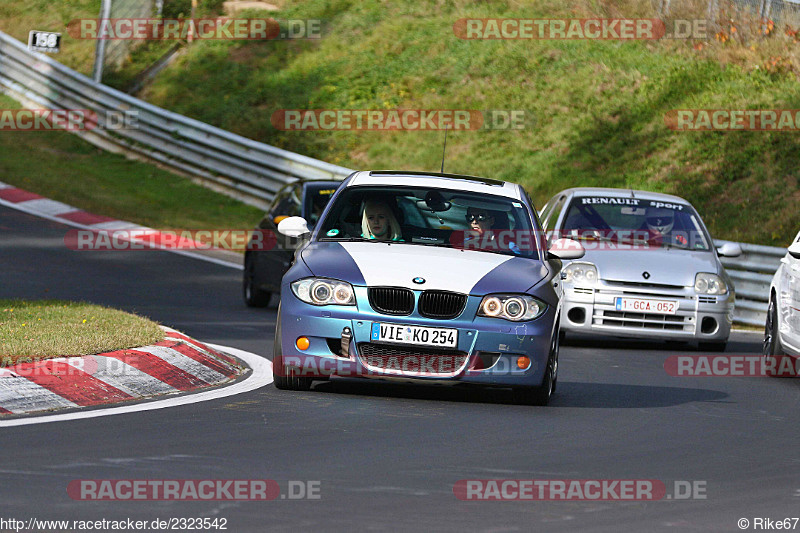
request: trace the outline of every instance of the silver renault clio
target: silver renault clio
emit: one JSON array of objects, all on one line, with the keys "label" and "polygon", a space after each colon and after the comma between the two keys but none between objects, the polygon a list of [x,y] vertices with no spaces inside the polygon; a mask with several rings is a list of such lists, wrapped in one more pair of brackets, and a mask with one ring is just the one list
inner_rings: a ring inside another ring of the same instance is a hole
[{"label": "silver renault clio", "polygon": [[564,293],[561,320],[561,332],[581,332],[622,337],[673,340],[698,341],[701,350],[724,351],[729,336],[734,310],[734,286],[718,257],[741,255],[741,247],[730,242],[717,250],[699,215],[685,199],[676,196],[628,189],[592,188],[571,188],[558,193],[547,202],[540,213],[541,222],[550,239],[565,237],[580,241],[587,252],[584,257],[565,266],[561,274]]}]

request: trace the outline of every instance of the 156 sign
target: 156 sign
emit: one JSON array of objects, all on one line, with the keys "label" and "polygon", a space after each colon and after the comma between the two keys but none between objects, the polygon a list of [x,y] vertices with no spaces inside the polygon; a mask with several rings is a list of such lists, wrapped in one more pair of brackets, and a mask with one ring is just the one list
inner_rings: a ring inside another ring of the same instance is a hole
[{"label": "156 sign", "polygon": [[60,48],[61,34],[59,33],[40,31],[33,30],[29,31],[28,49],[37,52],[45,52],[52,53],[59,52]]}]

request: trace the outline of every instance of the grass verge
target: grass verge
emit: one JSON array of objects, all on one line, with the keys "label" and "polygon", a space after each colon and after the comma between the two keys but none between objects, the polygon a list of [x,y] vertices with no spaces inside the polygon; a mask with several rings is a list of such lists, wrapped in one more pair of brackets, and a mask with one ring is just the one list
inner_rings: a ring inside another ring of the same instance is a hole
[{"label": "grass verge", "polygon": [[[127,159],[123,156],[102,151],[75,135],[60,131],[0,131],[0,180],[47,197],[94,213],[132,222],[159,229],[252,229],[263,213],[257,209],[193,183],[188,179],[175,175],[151,165]],[[20,107],[16,102],[0,94],[0,108],[10,109]]]},{"label": "grass verge", "polygon": [[160,329],[157,323],[145,318],[122,311],[88,303],[51,300],[32,301],[0,299],[0,358],[2,367],[22,362],[65,356],[89,355],[149,345],[164,339],[164,331]]}]

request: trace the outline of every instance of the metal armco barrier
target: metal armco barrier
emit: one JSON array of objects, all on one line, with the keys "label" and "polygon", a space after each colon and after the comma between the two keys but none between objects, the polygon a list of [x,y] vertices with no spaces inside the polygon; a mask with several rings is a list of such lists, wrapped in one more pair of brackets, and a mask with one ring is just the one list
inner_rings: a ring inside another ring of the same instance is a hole
[{"label": "metal armco barrier", "polygon": [[[87,109],[97,112],[97,128],[76,132],[86,140],[104,149],[151,162],[188,177],[218,191],[263,209],[282,185],[300,178],[319,179],[342,179],[351,173],[349,169],[263,144],[163,109],[96,82],[44,55],[28,51],[24,44],[0,31],[0,89],[28,108]],[[136,118],[136,127],[114,129],[108,123],[110,116],[116,119],[131,111]]]},{"label": "metal armco barrier", "polygon": [[[740,257],[733,258],[721,257],[722,262],[735,284],[736,296],[735,322],[755,326],[765,326],[771,280],[786,253],[786,249],[752,244],[740,243],[743,253]],[[715,245],[719,247],[729,241],[715,240]]]},{"label": "metal armco barrier", "polygon": [[[277,190],[283,185],[299,178],[344,179],[352,170],[260,143],[160,108],[98,83],[41,54],[29,52],[23,44],[0,31],[0,89],[21,102],[24,106],[34,108],[89,109],[98,113],[98,128],[77,133],[87,140],[101,148],[151,162],[191,178],[208,187],[263,209]],[[737,258],[722,258],[723,263],[736,284],[736,306],[735,323],[764,326],[771,279],[785,253],[786,249],[740,243],[744,254]],[[110,113],[121,113],[136,111],[137,128],[107,129],[105,122]],[[720,246],[728,241],[717,240],[715,245]]]}]

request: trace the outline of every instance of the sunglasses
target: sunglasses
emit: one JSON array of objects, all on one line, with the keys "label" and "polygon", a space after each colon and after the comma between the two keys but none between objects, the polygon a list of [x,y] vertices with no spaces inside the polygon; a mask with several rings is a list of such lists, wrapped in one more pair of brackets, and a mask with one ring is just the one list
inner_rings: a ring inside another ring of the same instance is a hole
[{"label": "sunglasses", "polygon": [[492,217],[491,216],[487,214],[467,214],[465,217],[467,221],[468,222],[472,222],[477,221],[482,222],[487,220]]}]

